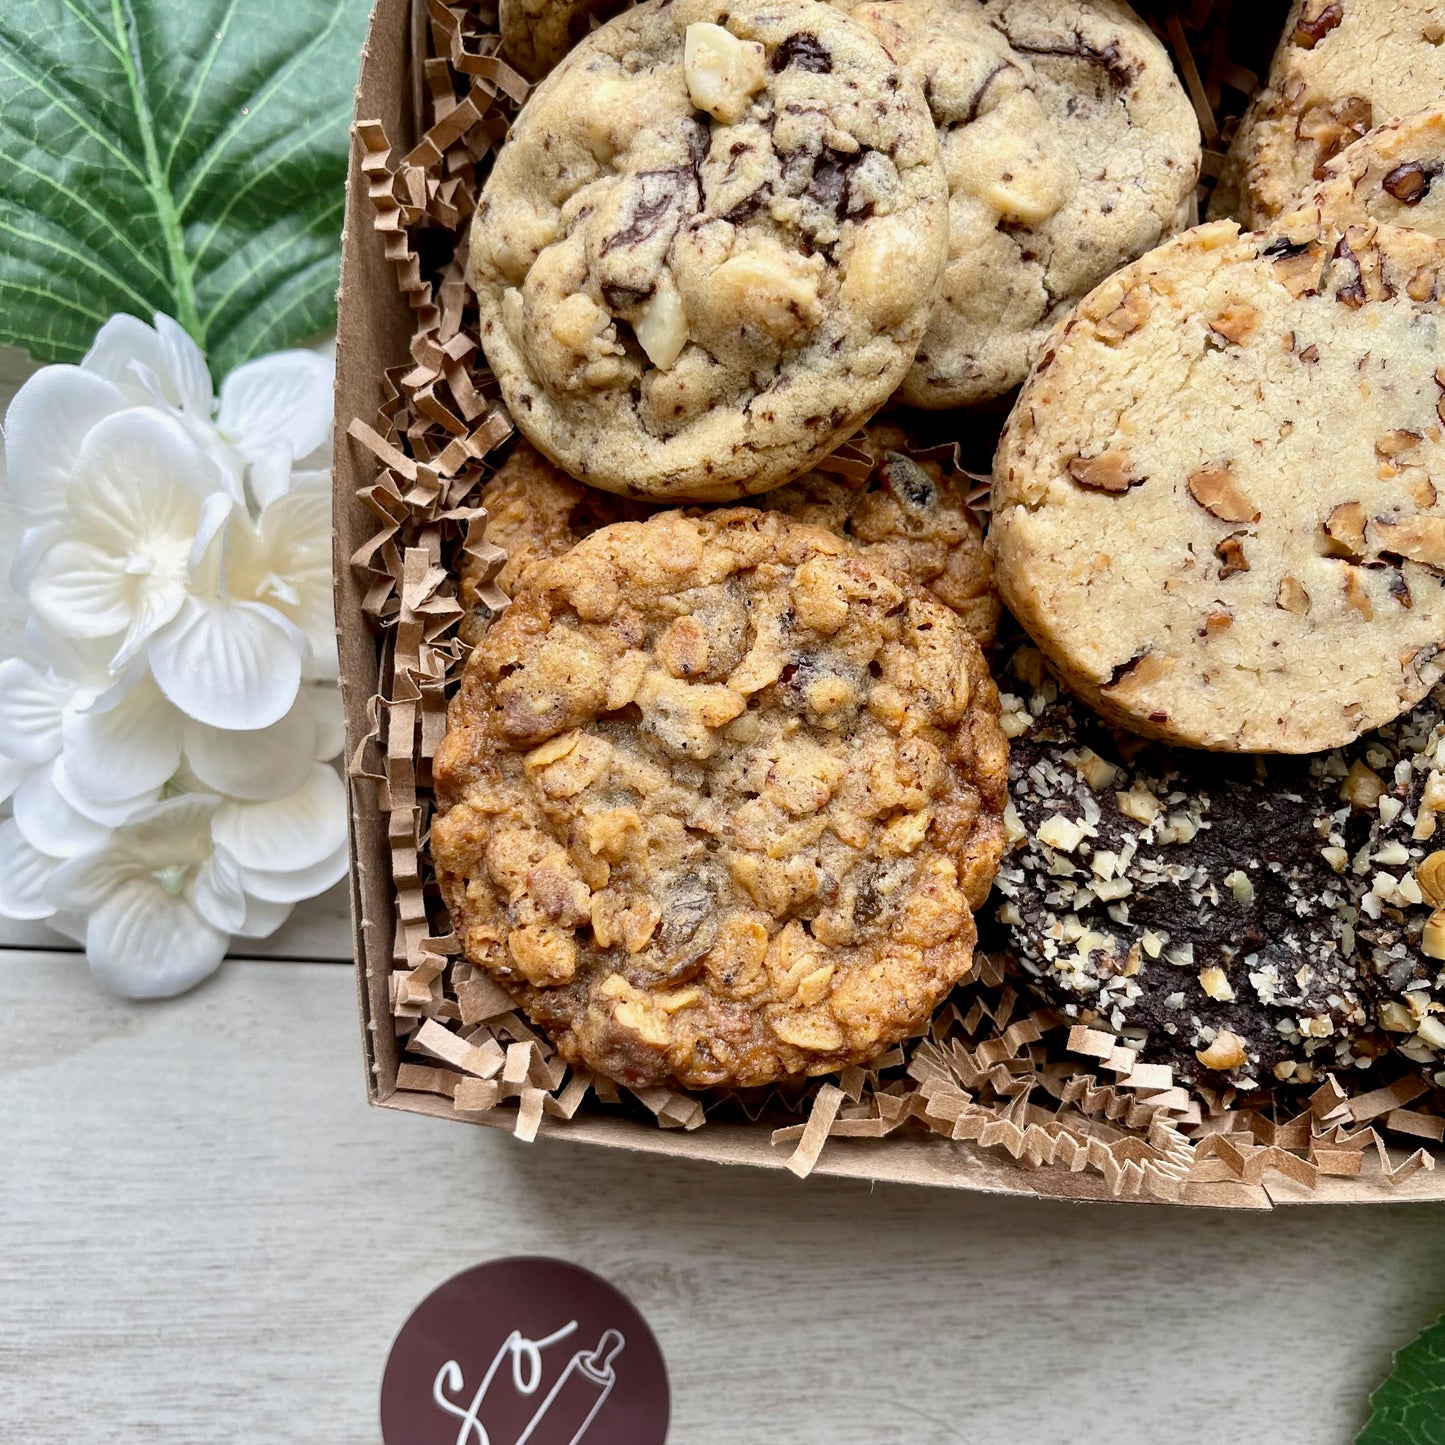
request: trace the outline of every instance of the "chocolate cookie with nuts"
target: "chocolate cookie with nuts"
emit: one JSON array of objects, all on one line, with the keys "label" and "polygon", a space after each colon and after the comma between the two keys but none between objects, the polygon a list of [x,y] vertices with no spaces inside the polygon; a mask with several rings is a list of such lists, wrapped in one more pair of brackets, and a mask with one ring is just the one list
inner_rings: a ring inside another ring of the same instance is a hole
[{"label": "chocolate cookie with nuts", "polygon": [[1351,794],[1370,829],[1362,847],[1350,847],[1350,872],[1358,897],[1363,980],[1376,1006],[1378,1021],[1410,1059],[1439,1069],[1445,1056],[1445,689],[1436,689],[1420,708],[1352,749]]},{"label": "chocolate cookie with nuts", "polygon": [[1004,681],[1004,725],[1011,738],[1010,848],[999,874],[994,919],[1035,994],[1073,1020],[1115,1033],[1150,1062],[1167,1063],[1181,1080],[1251,1088],[1315,1082],[1325,1071],[1365,1066],[1389,1047],[1378,1038],[1353,960],[1351,886],[1333,836],[1348,816],[1338,778],[1297,759],[1226,759],[1152,745],[1111,731],[1058,687],[1033,649],[1022,650]]},{"label": "chocolate cookie with nuts", "polygon": [[921,83],[937,128],[949,187],[950,250],[942,291],[900,395],[909,405],[936,408],[976,405],[1003,396],[1022,381],[1053,323],[1108,274],[1191,222],[1200,161],[1198,121],[1162,45],[1126,4],[1102,0],[833,0],[869,28]]},{"label": "chocolate cookie with nuts", "polygon": [[976,936],[973,913],[986,896],[1002,850],[1008,762],[995,688],[976,644],[951,610],[824,531],[775,514],[735,508],[691,517],[675,511],[603,528],[539,569],[473,652],[434,765],[440,807],[430,840],[439,882],[467,956],[505,985],[569,1060],[630,1084],[757,1085],[861,1062],[919,1029],[970,965]]},{"label": "chocolate cookie with nuts", "polygon": [[1056,331],[1014,409],[996,457],[989,548],[1002,598],[1080,696],[1119,725],[1168,741],[1216,750],[1306,753],[1338,746],[1412,708],[1445,671],[1445,505],[1434,480],[1445,475],[1445,242],[1415,230],[1372,224],[1338,228],[1312,206],[1256,236],[1219,222],[1187,232],[1110,278]]},{"label": "chocolate cookie with nuts", "polygon": [[1445,19],[1436,0],[1295,0],[1265,84],[1242,121],[1211,204],[1211,217],[1233,217],[1249,228],[1259,229],[1296,205],[1299,197],[1324,175],[1332,159],[1374,127],[1439,103],[1445,92]]},{"label": "chocolate cookie with nuts", "polygon": [[[856,469],[809,472],[793,483],[757,499],[755,504],[850,539],[869,560],[924,588],[955,611],[982,648],[992,643],[1000,611],[977,520],[968,503],[968,478],[931,458],[917,459],[908,453],[906,435],[896,426],[874,422],[851,440],[852,452],[872,465],[866,474]],[[523,586],[534,565],[561,554],[588,534],[615,521],[645,519],[653,508],[580,485],[522,441],[483,489],[480,499],[488,513],[482,537],[508,554],[496,581],[510,596]],[[481,596],[488,569],[469,561],[461,571],[461,599],[468,612],[459,630],[467,645],[475,645],[494,615]]]},{"label": "chocolate cookie with nuts", "polygon": [[814,0],[739,0],[728,8],[693,0],[647,1],[591,33],[529,98],[497,158],[471,226],[470,274],[479,302],[482,345],[512,417],[532,444],[573,476],[619,494],[662,500],[727,501],[782,485],[834,449],[889,398],[908,370],[936,298],[948,245],[947,190],[934,127],[920,89],[863,26]]}]

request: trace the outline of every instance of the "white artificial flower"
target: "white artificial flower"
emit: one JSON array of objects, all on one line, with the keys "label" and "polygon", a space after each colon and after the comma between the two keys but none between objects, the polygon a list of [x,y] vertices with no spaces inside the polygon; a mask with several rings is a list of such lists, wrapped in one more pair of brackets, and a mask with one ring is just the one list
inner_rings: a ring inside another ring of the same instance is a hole
[{"label": "white artificial flower", "polygon": [[230,374],[217,398],[201,351],[176,323],[159,315],[153,327],[123,315],[106,324],[81,365],[44,367],[16,394],[4,421],[5,490],[28,525],[18,541],[11,580],[29,603],[29,656],[0,661],[0,801],[13,815],[0,821],[0,914],[48,922],[84,943],[96,977],[119,993],[140,997],[170,995],[194,984],[218,966],[231,936],[265,937],[284,922],[296,902],[334,885],[347,871],[345,789],[332,763],[343,747],[331,595],[331,358],[302,350],[256,359]]}]

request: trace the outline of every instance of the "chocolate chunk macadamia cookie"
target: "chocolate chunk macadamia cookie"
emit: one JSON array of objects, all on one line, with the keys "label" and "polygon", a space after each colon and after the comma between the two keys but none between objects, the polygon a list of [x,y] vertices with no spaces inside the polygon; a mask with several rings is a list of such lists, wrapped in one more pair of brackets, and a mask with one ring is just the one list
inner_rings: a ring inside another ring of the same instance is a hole
[{"label": "chocolate chunk macadamia cookie", "polygon": [[1326,1071],[1359,1067],[1384,1052],[1353,961],[1351,886],[1333,835],[1350,809],[1340,799],[1340,781],[1297,759],[1231,759],[1164,747],[1112,732],[1053,682],[1033,649],[1024,649],[1004,683],[1005,727],[1011,738],[1010,848],[998,876],[996,915],[1011,953],[1040,997],[1072,1019],[1119,1035],[1148,1061],[1167,1063],[1184,1082],[1229,1082],[1245,1088],[1312,1083]]},{"label": "chocolate chunk macadamia cookie", "polygon": [[919,1029],[970,965],[976,936],[973,913],[986,897],[1002,851],[1008,763],[995,688],[976,644],[949,608],[877,567],[844,540],[773,513],[734,508],[692,517],[674,511],[601,529],[538,570],[473,651],[434,765],[440,807],[430,841],[442,890],[468,958],[501,981],[568,1059],[630,1084],[757,1085],[861,1062]]},{"label": "chocolate chunk macadamia cookie", "polygon": [[513,418],[534,446],[576,478],[620,494],[657,499],[726,500],[782,485],[838,446],[890,396],[908,370],[936,299],[948,245],[947,191],[934,126],[918,85],[863,26],[815,0],[744,0],[727,8],[694,0],[648,1],[602,26],[579,44],[525,104],[487,182],[471,232],[471,278],[479,299],[483,347]]},{"label": "chocolate chunk macadamia cookie", "polygon": [[1265,87],[1254,100],[1239,129],[1211,205],[1211,216],[1236,218],[1248,228],[1259,229],[1292,207],[1338,153],[1378,125],[1440,103],[1445,94],[1445,14],[1436,0],[1298,0],[1290,12]]},{"label": "chocolate chunk macadamia cookie", "polygon": [[1374,224],[1336,229],[1313,208],[1283,219],[1268,234],[1240,234],[1230,222],[1204,226],[1173,240],[1105,282],[1051,338],[1009,421],[996,460],[990,549],[1002,598],[1080,697],[1114,721],[1147,736],[1209,749],[1303,753],[1338,746],[1412,708],[1441,675],[1445,621],[1445,505],[1435,481],[1445,476],[1445,343],[1441,331],[1445,244],[1421,232]]},{"label": "chocolate chunk macadamia cookie", "polygon": [[901,392],[915,406],[939,408],[979,404],[1001,396],[1020,384],[1053,323],[1106,276],[1190,222],[1200,163],[1200,136],[1196,117],[1161,44],[1128,6],[1107,0],[835,0],[872,31],[920,82],[938,129],[949,191],[950,246],[942,293]]},{"label": "chocolate chunk macadamia cookie", "polygon": [[[758,505],[848,538],[869,560],[922,587],[955,611],[981,647],[992,643],[1000,611],[978,523],[968,505],[964,478],[947,472],[936,460],[916,460],[906,452],[902,430],[879,422],[853,438],[851,444],[873,462],[869,474],[815,471],[757,500]],[[615,521],[645,519],[651,507],[579,485],[521,441],[480,495],[488,514],[483,538],[507,553],[507,560],[495,580],[509,596],[525,585],[533,565],[561,554],[587,535]],[[480,596],[487,569],[468,561],[461,574],[462,603],[469,611],[461,626],[463,640],[473,646],[494,616]]]}]

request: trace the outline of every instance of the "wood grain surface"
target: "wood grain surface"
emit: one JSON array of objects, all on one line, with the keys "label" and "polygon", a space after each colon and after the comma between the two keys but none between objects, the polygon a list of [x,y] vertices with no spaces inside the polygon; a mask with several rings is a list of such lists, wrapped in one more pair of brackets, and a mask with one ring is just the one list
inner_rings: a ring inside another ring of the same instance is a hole
[{"label": "wood grain surface", "polygon": [[604,1153],[556,1141],[524,1146],[504,1135],[365,1107],[351,977],[329,965],[232,962],[195,994],[169,1005],[133,1006],[100,995],[78,958],[4,951],[0,966],[0,1436],[10,1445],[203,1445],[375,1444],[378,1382],[391,1336],[413,1305],[454,1270],[491,1257],[536,1251],[582,1262],[626,1289],[653,1324],[668,1359],[675,1393],[673,1445],[871,1445],[880,1440],[929,1445],[1192,1445],[1215,1439],[1290,1445],[1346,1445],[1392,1352],[1445,1306],[1445,1229],[1438,1207],[1284,1209],[1267,1216],[999,1201]]}]

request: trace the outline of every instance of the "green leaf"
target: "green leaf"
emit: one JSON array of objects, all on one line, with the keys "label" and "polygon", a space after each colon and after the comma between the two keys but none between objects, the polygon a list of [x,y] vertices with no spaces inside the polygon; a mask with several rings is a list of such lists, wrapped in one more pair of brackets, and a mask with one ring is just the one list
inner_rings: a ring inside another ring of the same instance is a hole
[{"label": "green leaf", "polygon": [[1355,1445],[1445,1445],[1445,1317],[1396,1354],[1393,1372],[1371,1396],[1372,1414]]},{"label": "green leaf", "polygon": [[295,343],[333,323],[352,95],[369,0],[0,0],[0,341],[23,347],[40,361],[76,360],[109,315],[123,310],[147,319],[158,309],[176,317],[208,352],[217,377],[251,356]]}]

